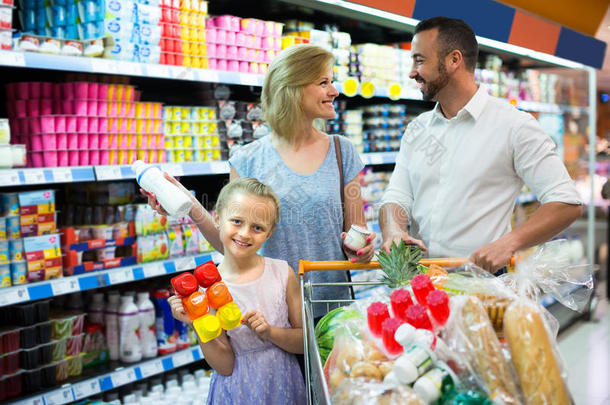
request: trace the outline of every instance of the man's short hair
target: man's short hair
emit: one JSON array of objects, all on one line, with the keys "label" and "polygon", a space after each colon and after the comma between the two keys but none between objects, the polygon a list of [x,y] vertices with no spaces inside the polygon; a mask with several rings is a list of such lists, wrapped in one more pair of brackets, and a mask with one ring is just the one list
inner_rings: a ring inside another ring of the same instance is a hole
[{"label": "man's short hair", "polygon": [[439,58],[443,58],[454,50],[459,50],[462,54],[465,65],[467,69],[474,71],[478,57],[478,44],[476,40],[475,35],[471,27],[462,20],[439,16],[435,17],[419,22],[415,28],[415,34],[432,29],[437,28],[438,32],[437,40],[440,46]]}]

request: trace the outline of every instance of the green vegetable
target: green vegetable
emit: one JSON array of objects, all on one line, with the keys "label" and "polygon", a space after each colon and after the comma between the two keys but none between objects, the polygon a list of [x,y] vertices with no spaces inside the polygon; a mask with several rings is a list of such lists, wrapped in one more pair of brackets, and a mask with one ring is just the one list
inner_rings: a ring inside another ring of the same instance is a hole
[{"label": "green vegetable", "polygon": [[359,329],[362,324],[363,319],[359,312],[348,308],[340,307],[331,311],[321,318],[315,328],[315,334],[321,359],[323,364],[325,363],[327,358],[332,350],[334,342],[334,338],[337,331],[341,326],[345,326],[351,329],[354,335],[359,335]]}]

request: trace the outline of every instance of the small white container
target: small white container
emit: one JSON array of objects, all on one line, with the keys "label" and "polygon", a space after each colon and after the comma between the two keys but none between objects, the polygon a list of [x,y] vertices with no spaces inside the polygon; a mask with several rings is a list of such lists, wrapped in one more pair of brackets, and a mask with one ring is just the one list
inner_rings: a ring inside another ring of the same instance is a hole
[{"label": "small white container", "polygon": [[350,249],[356,251],[366,246],[366,240],[371,233],[370,231],[357,225],[352,225],[345,238],[344,245]]},{"label": "small white container", "polygon": [[147,164],[140,160],[133,162],[131,168],[135,173],[139,185],[145,190],[153,193],[163,208],[172,216],[177,218],[181,218],[188,215],[193,205],[191,198],[175,185],[166,179],[161,171],[158,167]]}]

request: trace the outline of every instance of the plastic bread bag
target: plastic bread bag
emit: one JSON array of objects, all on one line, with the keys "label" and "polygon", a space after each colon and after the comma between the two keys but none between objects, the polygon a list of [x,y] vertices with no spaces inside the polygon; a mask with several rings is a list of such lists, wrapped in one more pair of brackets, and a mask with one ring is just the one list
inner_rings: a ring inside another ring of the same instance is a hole
[{"label": "plastic bread bag", "polygon": [[588,304],[593,288],[593,266],[589,264],[572,264],[569,255],[570,248],[568,240],[560,239],[543,244],[537,247],[532,254],[517,261],[515,273],[508,273],[498,277],[520,297],[527,297],[536,302],[540,302],[543,294],[549,295],[562,304],[575,311],[582,312]]},{"label": "plastic bread bag", "polygon": [[511,357],[525,401],[525,405],[567,405],[573,403],[565,382],[565,376],[555,341],[554,335],[544,317],[545,309],[538,304],[522,300],[510,305],[504,316],[504,334],[511,353]]},{"label": "plastic bread bag", "polygon": [[505,405],[515,405],[523,403],[517,385],[514,372],[511,364],[506,358],[500,343],[481,300],[477,296],[460,295],[451,297],[451,314],[442,334],[446,343],[455,353],[460,360],[460,370],[455,370],[463,385],[469,388],[477,388],[486,393],[494,403],[501,403]]},{"label": "plastic bread bag", "polygon": [[332,397],[332,404],[338,405],[426,405],[418,396],[413,389],[400,385],[371,382],[360,378],[350,378],[344,380],[339,384]]}]

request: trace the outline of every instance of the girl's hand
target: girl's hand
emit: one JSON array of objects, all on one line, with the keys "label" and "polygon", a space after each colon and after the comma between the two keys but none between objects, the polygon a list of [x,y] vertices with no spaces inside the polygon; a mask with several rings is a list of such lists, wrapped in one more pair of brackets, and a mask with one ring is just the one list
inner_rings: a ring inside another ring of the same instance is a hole
[{"label": "girl's hand", "polygon": [[[161,215],[168,216],[169,214],[158,202],[155,195],[140,188],[140,193],[144,196],[148,198],[148,205],[150,206]],[[180,182],[170,175],[164,171],[164,177],[173,184],[177,186],[183,192],[196,202],[195,198],[192,195]]]},{"label": "girl's hand", "polygon": [[191,325],[192,321],[186,312],[183,306],[181,298],[175,295],[173,295],[168,298],[168,302],[170,305],[173,317],[178,320],[186,324]]},{"label": "girl's hand", "polygon": [[[371,261],[374,255],[374,247],[373,242],[376,237],[376,233],[372,232],[366,239],[366,245],[357,251],[355,252],[348,248],[347,246],[343,245],[344,251],[347,256],[349,261],[353,263],[357,262],[366,263]],[[341,235],[341,238],[344,243],[346,237],[346,233],[344,231]]]},{"label": "girl's hand", "polygon": [[270,336],[271,327],[264,318],[263,314],[257,311],[250,310],[246,312],[244,316],[242,321],[244,325],[245,325],[258,335],[262,340],[269,340]]}]

